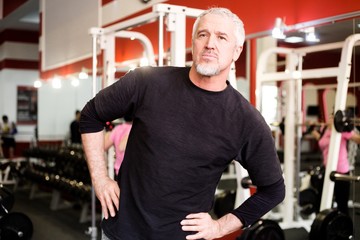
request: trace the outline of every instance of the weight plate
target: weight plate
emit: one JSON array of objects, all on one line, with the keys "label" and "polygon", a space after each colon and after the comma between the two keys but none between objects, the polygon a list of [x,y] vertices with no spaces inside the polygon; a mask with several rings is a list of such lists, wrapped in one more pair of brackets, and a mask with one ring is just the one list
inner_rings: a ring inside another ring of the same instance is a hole
[{"label": "weight plate", "polygon": [[327,209],[320,212],[316,217],[311,227],[311,230],[309,236],[309,240],[320,240],[318,239],[327,240],[347,240],[352,238],[353,232],[353,224],[352,219],[348,216],[335,209]]},{"label": "weight plate", "polygon": [[239,240],[270,240],[268,239],[275,240],[283,240],[285,239],[283,231],[277,222],[270,220],[264,219],[266,220],[260,220],[258,221],[250,227],[244,230],[242,234],[236,239]]},{"label": "weight plate", "polygon": [[33,232],[33,224],[29,217],[26,215],[22,213],[18,212],[11,212],[3,217],[2,219],[1,217],[0,228],[0,239],[23,240],[30,240],[32,236]]}]

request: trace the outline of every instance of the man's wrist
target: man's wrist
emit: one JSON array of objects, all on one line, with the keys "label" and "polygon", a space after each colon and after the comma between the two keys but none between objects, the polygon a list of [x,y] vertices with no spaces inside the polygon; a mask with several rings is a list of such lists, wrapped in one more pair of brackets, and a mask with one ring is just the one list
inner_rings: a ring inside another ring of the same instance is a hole
[{"label": "man's wrist", "polygon": [[219,219],[217,221],[219,232],[220,237],[222,237],[238,230],[242,228],[243,226],[243,225],[239,218],[238,218],[234,215],[230,213],[225,215]]}]

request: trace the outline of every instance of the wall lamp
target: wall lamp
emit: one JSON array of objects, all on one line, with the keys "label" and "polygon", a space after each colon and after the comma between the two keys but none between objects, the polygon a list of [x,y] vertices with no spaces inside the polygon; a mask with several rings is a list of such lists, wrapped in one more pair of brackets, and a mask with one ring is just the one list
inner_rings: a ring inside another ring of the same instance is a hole
[{"label": "wall lamp", "polygon": [[38,79],[34,81],[33,85],[35,88],[39,88],[42,87],[42,81],[39,79]]},{"label": "wall lamp", "polygon": [[276,18],[274,27],[272,31],[272,36],[277,39],[285,39],[286,37],[286,35],[284,33],[286,26],[284,21],[280,18]]},{"label": "wall lamp", "polygon": [[305,34],[305,40],[308,42],[319,42],[320,40],[317,36],[315,32],[315,28],[314,27],[310,27],[303,30],[303,31]]},{"label": "wall lamp", "polygon": [[52,87],[55,89],[60,89],[62,87],[61,78],[58,76],[54,76],[51,83],[52,83]]},{"label": "wall lamp", "polygon": [[89,76],[85,68],[82,68],[82,71],[79,73],[78,78],[82,80],[84,79],[88,79]]}]

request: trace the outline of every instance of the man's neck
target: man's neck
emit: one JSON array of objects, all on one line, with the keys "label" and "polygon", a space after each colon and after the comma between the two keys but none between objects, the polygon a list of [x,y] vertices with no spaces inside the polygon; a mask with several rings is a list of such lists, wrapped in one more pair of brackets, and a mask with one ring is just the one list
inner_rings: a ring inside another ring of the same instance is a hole
[{"label": "man's neck", "polygon": [[199,74],[196,70],[194,66],[192,66],[190,70],[189,77],[193,84],[194,84],[198,87],[205,90],[210,91],[216,92],[223,91],[227,86],[226,79],[227,81],[227,75],[225,72],[221,72],[219,75],[211,76],[206,76]]}]

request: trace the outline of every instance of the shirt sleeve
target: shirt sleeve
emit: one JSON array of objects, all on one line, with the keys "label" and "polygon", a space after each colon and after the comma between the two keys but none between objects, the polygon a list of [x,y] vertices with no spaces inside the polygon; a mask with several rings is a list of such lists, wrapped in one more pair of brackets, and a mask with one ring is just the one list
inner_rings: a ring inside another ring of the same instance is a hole
[{"label": "shirt sleeve", "polygon": [[243,224],[244,227],[247,227],[255,222],[265,214],[277,205],[284,199],[285,195],[285,190],[284,179],[282,178],[276,182],[270,185],[266,186],[257,187],[257,192],[249,198],[239,207],[231,212],[233,214],[238,217]]},{"label": "shirt sleeve", "polygon": [[103,130],[106,122],[120,118],[127,114],[132,116],[139,94],[139,86],[143,86],[143,83],[139,83],[139,70],[135,70],[128,73],[113,84],[103,89],[92,99],[85,105],[81,112],[80,125],[80,132],[83,133],[98,132]]},{"label": "shirt sleeve", "polygon": [[248,136],[247,140],[241,149],[239,154],[236,159],[248,172],[253,184],[257,186],[257,192],[236,209],[232,213],[240,219],[245,227],[252,224],[261,217],[281,202],[285,196],[285,188],[283,174],[277,153],[273,137],[268,126],[260,114],[255,113],[252,117],[253,121],[248,122],[249,126],[247,131],[244,135]]}]

